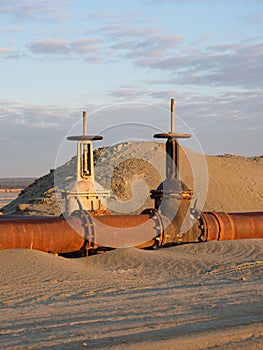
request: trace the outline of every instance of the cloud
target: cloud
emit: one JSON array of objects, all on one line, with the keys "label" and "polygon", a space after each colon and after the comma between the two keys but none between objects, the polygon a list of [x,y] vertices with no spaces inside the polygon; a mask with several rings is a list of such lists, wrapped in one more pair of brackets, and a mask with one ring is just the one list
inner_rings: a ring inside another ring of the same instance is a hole
[{"label": "cloud", "polygon": [[90,20],[101,20],[105,22],[105,21],[112,20],[116,20],[118,17],[116,13],[106,12],[97,12],[90,15],[86,17]]},{"label": "cloud", "polygon": [[[161,107],[156,113],[154,107],[148,114],[138,109],[136,115],[132,114],[132,118],[139,116],[143,122],[147,122],[147,119],[143,120],[143,118],[150,117],[151,125],[158,127],[164,131],[168,131],[170,126],[170,117],[169,110],[171,97],[176,99],[175,112],[176,116],[175,123],[177,131],[190,133],[194,135],[193,139],[197,138],[206,154],[217,154],[230,153],[241,154],[249,156],[262,154],[262,136],[263,132],[262,113],[262,108],[263,90],[253,90],[249,91],[235,90],[215,95],[211,92],[204,94],[197,92],[189,91],[183,94],[181,90],[167,89],[160,90],[160,86],[155,89],[144,91],[131,86],[123,86],[123,88],[111,92],[111,96],[117,97],[122,102],[131,101],[154,106]],[[182,142],[184,146],[195,149],[191,139],[186,142]]]},{"label": "cloud", "polygon": [[183,37],[176,35],[154,35],[147,37],[143,37],[138,40],[129,40],[120,42],[115,44],[111,48],[115,49],[124,50],[125,53],[123,58],[137,60],[138,57],[142,57],[140,58],[143,59],[155,58],[155,60],[160,58],[164,55],[166,51],[172,48],[176,48],[179,43],[183,41]]},{"label": "cloud", "polygon": [[70,49],[67,41],[66,40],[52,39],[47,39],[45,40],[36,40],[28,44],[28,46],[32,53],[41,54],[62,54],[64,55],[69,53]]},{"label": "cloud", "polygon": [[164,107],[169,105],[170,98],[175,98],[176,104],[176,113],[191,124],[195,125],[199,124],[202,128],[206,129],[207,125],[203,123],[218,123],[218,121],[232,123],[234,126],[238,120],[248,121],[252,125],[257,125],[259,130],[263,129],[262,117],[262,108],[263,90],[251,90],[249,91],[235,90],[214,95],[210,93],[204,94],[196,92],[191,92],[185,93],[179,90],[172,89],[168,90],[149,89],[144,90],[131,86],[125,86],[110,92],[110,96],[116,97],[123,101],[140,100],[144,102],[148,100],[154,101]]},{"label": "cloud", "polygon": [[104,39],[105,47],[109,42],[108,47],[111,53],[119,60],[131,61],[135,63],[138,59],[145,60],[153,57],[157,60],[164,56],[169,50],[175,49],[184,41],[184,37],[182,35],[174,34],[165,34],[159,27],[142,25],[132,26],[130,25],[129,20],[125,21],[121,21],[117,23],[105,25],[100,27],[99,32]]},{"label": "cloud", "polygon": [[[241,154],[249,156],[262,154],[262,136],[263,132],[262,113],[262,108],[263,90],[239,91],[226,92],[216,96],[209,94],[204,95],[197,93],[190,92],[184,94],[167,90],[153,92],[151,95],[154,98],[159,98],[162,104],[165,98],[167,102],[170,97],[174,97],[176,102],[175,109],[175,113],[192,128],[195,135],[201,144],[206,154],[219,154],[228,153]],[[185,145],[191,145],[191,138],[189,142]]]},{"label": "cloud", "polygon": [[238,43],[231,45],[220,45],[208,47],[204,50],[199,49],[191,50],[185,53],[170,55],[160,60],[149,60],[141,59],[136,62],[144,66],[148,65],[153,69],[169,71],[176,77],[169,80],[169,84],[191,85],[224,86],[241,87],[245,89],[255,89],[263,86],[263,77],[261,73],[263,69],[262,56],[263,45],[260,43],[246,44],[248,43]]},{"label": "cloud", "polygon": [[16,51],[14,49],[6,48],[0,48],[0,55],[2,53],[6,54],[7,53],[8,54],[13,53]]},{"label": "cloud", "polygon": [[24,30],[26,28],[19,26],[14,26],[10,27],[0,27],[0,32],[8,32],[10,33],[15,32],[19,32]]},{"label": "cloud", "polygon": [[[59,146],[69,128],[78,120],[78,113],[70,108],[48,105],[27,104],[12,100],[0,100],[0,121],[1,125],[0,136],[0,156],[2,161],[1,170],[1,176],[39,176],[48,172],[49,168],[54,168],[54,165]],[[68,156],[70,159],[70,152]]]},{"label": "cloud", "polygon": [[64,127],[68,120],[69,126],[72,122],[72,110],[66,108],[58,107],[60,106],[26,104],[11,100],[7,99],[0,101],[0,116],[1,124],[5,130],[5,131],[10,130],[18,126],[22,126],[26,128],[32,132],[32,129],[37,128],[42,129]]},{"label": "cloud", "polygon": [[17,59],[21,58],[21,56],[18,50],[17,50],[10,48],[0,48],[0,60],[3,59],[7,60],[12,59]]},{"label": "cloud", "polygon": [[71,41],[67,40],[50,38],[42,40],[35,40],[28,43],[27,46],[32,54],[41,54],[46,56],[53,55],[57,55],[72,59],[75,56],[82,55],[85,60],[87,59],[100,62],[124,61],[129,62],[134,62],[139,58],[144,59],[149,57],[153,57],[158,60],[164,55],[167,50],[174,49],[183,41],[183,36],[174,34],[165,34],[161,33],[159,28],[155,27],[135,26],[128,26],[124,20],[119,23],[111,24],[102,26],[97,30],[86,33],[85,37],[75,39]]},{"label": "cloud", "polygon": [[34,40],[28,44],[28,47],[33,54],[57,55],[69,56],[70,55],[80,55],[93,53],[98,51],[100,47],[96,43],[93,38],[84,38],[80,39],[76,39],[75,41],[71,41],[58,39]]},{"label": "cloud", "polygon": [[157,27],[153,26],[149,27],[141,26],[135,26],[129,27],[129,21],[127,20],[125,21],[120,21],[119,23],[115,23],[101,26],[100,31],[104,33],[107,37],[110,37],[115,40],[117,39],[130,38],[136,39],[143,37],[156,34],[161,30]]},{"label": "cloud", "polygon": [[51,21],[63,21],[70,16],[65,12],[70,3],[69,1],[49,0],[37,0],[39,1],[31,0],[10,0],[8,1],[4,0],[0,0],[0,13],[8,15],[16,18],[20,20],[41,19]]},{"label": "cloud", "polygon": [[137,87],[131,86],[122,86],[121,88],[114,90],[108,92],[108,96],[117,98],[123,101],[127,101],[129,100],[131,101],[140,100],[142,95],[143,96],[145,101],[145,97],[152,91],[148,91],[136,88]]},{"label": "cloud", "polygon": [[93,38],[81,38],[83,39],[78,39],[68,44],[73,52],[81,54],[84,53],[93,52],[97,52],[100,48],[100,47]]}]

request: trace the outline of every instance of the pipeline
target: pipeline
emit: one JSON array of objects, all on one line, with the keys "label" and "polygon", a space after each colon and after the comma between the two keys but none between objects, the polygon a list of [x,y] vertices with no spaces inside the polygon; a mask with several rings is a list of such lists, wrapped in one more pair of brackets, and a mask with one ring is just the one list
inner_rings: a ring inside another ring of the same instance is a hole
[{"label": "pipeline", "polygon": [[[7,249],[20,248],[35,249],[56,254],[60,254],[92,249],[107,248],[129,247],[134,246],[139,248],[162,247],[165,240],[165,245],[170,244],[177,244],[183,242],[174,236],[170,242],[164,239],[164,233],[165,231],[162,219],[154,208],[144,212],[140,215],[126,215],[122,216],[114,215],[93,216],[87,211],[76,211],[69,217],[22,217],[0,216],[0,250]],[[194,234],[189,235],[190,239],[184,239],[183,243],[217,240],[228,240],[258,238],[263,238],[263,212],[247,213],[202,212],[195,226]]]},{"label": "pipeline", "polygon": [[263,238],[263,212],[253,212],[237,213],[215,212],[202,212],[200,218],[200,225],[202,232],[201,241],[220,240],[233,240],[240,239],[259,238]]},{"label": "pipeline", "polygon": [[145,248],[155,246],[160,246],[162,230],[162,224],[159,217],[152,212],[146,213],[139,215],[120,216],[114,215],[100,216],[92,217],[88,211],[78,211],[73,213],[70,217],[32,217],[28,216],[22,217],[1,216],[0,221],[0,250],[7,249],[22,248],[39,250],[56,254],[60,254],[74,252],[82,250],[97,249],[101,247],[128,247],[135,246],[139,248]]},{"label": "pipeline", "polygon": [[45,252],[49,252],[54,254],[74,252],[80,250],[84,244],[84,239],[71,226],[80,227],[81,223],[77,217],[72,217],[69,222],[63,217],[34,217],[28,216],[14,217],[8,216],[6,219],[4,214],[0,220],[0,234],[1,240],[0,245],[0,249],[7,249],[20,248],[40,250]]}]

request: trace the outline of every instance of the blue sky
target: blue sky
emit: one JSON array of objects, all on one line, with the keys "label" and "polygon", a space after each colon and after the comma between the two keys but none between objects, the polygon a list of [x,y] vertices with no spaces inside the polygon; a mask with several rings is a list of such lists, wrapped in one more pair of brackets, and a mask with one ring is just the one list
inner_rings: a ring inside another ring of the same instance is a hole
[{"label": "blue sky", "polygon": [[[0,146],[1,166],[0,177],[15,176],[41,176],[54,167],[59,147],[65,136],[74,125],[77,133],[81,132],[81,117],[83,109],[88,112],[90,133],[103,133],[104,129],[119,123],[140,123],[168,131],[170,123],[169,108],[170,98],[175,98],[179,132],[184,130],[184,124],[180,125],[180,120],[186,123],[199,141],[206,154],[217,154],[232,153],[249,156],[262,154],[263,117],[262,113],[263,47],[262,42],[263,4],[262,0],[141,0],[127,1],[113,0],[81,1],[37,0],[0,0],[0,72],[1,76],[0,105]],[[139,135],[131,131],[131,138],[151,139],[151,134]],[[65,147],[64,159],[73,155]],[[116,134],[115,142],[123,138]]]}]

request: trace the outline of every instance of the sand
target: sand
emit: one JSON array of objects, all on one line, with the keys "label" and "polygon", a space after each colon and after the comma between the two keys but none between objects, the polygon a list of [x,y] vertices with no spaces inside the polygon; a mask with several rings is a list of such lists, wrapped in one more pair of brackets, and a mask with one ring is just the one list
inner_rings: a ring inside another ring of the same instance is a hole
[{"label": "sand", "polygon": [[[235,155],[213,156],[204,156],[181,147],[180,158],[180,177],[188,187],[194,191],[196,197],[201,199],[197,209],[207,211],[263,211],[263,156],[249,158]],[[165,163],[164,144],[149,142],[140,143],[130,142],[95,151],[94,156],[96,160],[95,179],[107,189],[110,184],[118,198],[124,201],[131,200],[131,188],[135,180],[140,179],[144,181],[148,198],[135,212],[139,213],[146,208],[153,207],[154,203],[150,196],[150,190],[158,187],[162,179],[158,173],[162,171],[164,176]],[[23,191],[21,195],[1,210],[4,214],[27,215],[60,215],[64,210],[64,200],[57,201],[60,196],[60,191],[55,191],[55,186],[64,188],[74,179],[76,168],[76,157],[73,157],[69,162],[37,180]],[[193,168],[195,177],[195,183],[193,183]],[[192,167],[188,165],[190,158]],[[206,185],[209,187],[206,195]]]},{"label": "sand", "polygon": [[244,349],[263,349],[263,301],[262,297],[263,241],[259,239],[253,240],[213,242],[198,244],[191,244],[154,250],[141,250],[134,248],[113,250],[101,255],[90,256],[86,268],[86,258],[68,259],[34,250],[8,250],[0,252],[1,270],[1,349],[79,349],[87,347],[89,349]]},{"label": "sand", "polygon": [[[215,242],[189,244],[156,250],[139,250],[134,248],[113,250],[101,255],[90,256],[86,267],[87,258],[69,259],[37,251],[20,249],[0,251],[0,282],[1,288],[0,311],[0,349],[128,349],[151,350],[182,349],[186,350],[217,349],[232,350],[263,349],[263,239]],[[230,155],[206,157],[209,177],[208,191],[203,210],[244,211],[263,211],[263,157],[248,158]],[[113,184],[122,198],[128,199],[131,182],[138,177],[143,179],[151,190],[161,182],[144,160],[151,159],[156,145],[150,145],[150,149],[144,144],[141,148],[143,162],[137,159],[129,160],[138,146],[128,144],[116,146],[99,155],[103,164],[109,165],[111,160],[113,167],[123,154],[124,163],[119,164],[113,178]],[[54,173],[51,172],[33,183],[14,201],[4,208],[3,213],[26,215],[57,215],[61,213],[54,187]],[[74,159],[56,171],[58,180],[65,183],[74,175],[75,163]],[[192,174],[182,153],[181,161],[182,179],[192,189]],[[109,173],[107,167],[97,174],[106,180]],[[154,206],[149,197],[145,206]],[[202,172],[197,172],[197,179],[202,180]],[[198,155],[193,161],[200,165]]]}]

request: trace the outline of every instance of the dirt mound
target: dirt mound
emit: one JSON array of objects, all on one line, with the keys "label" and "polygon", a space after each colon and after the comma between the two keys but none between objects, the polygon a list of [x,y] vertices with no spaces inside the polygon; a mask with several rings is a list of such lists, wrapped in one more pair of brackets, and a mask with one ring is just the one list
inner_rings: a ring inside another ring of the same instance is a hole
[{"label": "dirt mound", "polygon": [[[263,157],[248,158],[234,155],[214,156],[203,156],[181,147],[180,154],[180,167],[179,171],[181,180],[200,197],[205,196],[201,200],[204,204],[203,210],[208,211],[212,210],[219,211],[263,211]],[[94,151],[95,169],[95,180],[103,187],[108,190],[120,201],[120,205],[126,204],[142,193],[146,193],[146,198],[136,210],[137,214],[146,208],[153,207],[153,201],[150,197],[150,189],[156,189],[165,178],[165,163],[166,157],[164,149],[164,144],[152,142],[128,142],[109,147],[105,147]],[[4,214],[33,215],[60,215],[64,210],[63,192],[71,182],[75,181],[76,169],[76,157],[73,157],[69,162],[37,180],[21,192],[18,198],[1,209]],[[206,186],[208,186],[208,191],[206,196]]]}]

